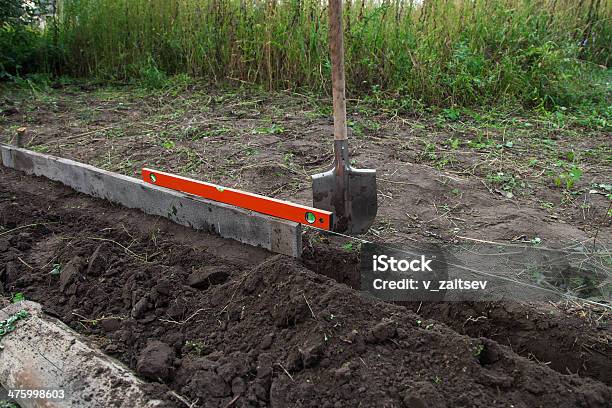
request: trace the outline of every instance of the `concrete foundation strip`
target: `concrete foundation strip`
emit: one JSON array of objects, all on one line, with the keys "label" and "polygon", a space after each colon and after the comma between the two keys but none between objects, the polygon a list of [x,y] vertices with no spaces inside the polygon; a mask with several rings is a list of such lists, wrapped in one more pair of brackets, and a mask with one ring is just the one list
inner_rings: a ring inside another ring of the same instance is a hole
[{"label": "concrete foundation strip", "polygon": [[44,398],[15,398],[23,408],[122,407],[128,408],[137,407],[149,408],[161,406],[161,402],[147,397],[144,388],[146,384],[125,367],[96,349],[89,347],[78,334],[59,321],[44,314],[39,304],[27,301],[22,301],[0,309],[0,321],[25,310],[29,316],[18,321],[14,330],[0,339],[0,384],[9,390],[46,390]]},{"label": "concrete foundation strip", "polygon": [[262,247],[274,252],[295,257],[301,256],[302,245],[301,238],[301,224],[276,218],[222,203],[208,200],[148,184],[138,179],[103,170],[93,166],[8,145],[0,144],[2,164],[7,167],[60,182],[80,192],[96,197],[103,198],[130,208],[140,209],[148,214],[163,216],[179,224],[215,233],[225,238],[233,239],[246,244]]}]

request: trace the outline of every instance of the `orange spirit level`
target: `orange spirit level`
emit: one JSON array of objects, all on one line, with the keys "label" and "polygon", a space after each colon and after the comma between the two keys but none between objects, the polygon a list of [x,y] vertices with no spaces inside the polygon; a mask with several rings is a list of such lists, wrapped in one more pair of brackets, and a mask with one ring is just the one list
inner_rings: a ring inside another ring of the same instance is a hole
[{"label": "orange spirit level", "polygon": [[332,224],[332,216],[331,212],[259,195],[196,180],[159,171],[143,168],[142,173],[143,181],[162,187],[195,195],[211,200],[228,204],[276,217],[288,220],[322,229],[329,230]]}]

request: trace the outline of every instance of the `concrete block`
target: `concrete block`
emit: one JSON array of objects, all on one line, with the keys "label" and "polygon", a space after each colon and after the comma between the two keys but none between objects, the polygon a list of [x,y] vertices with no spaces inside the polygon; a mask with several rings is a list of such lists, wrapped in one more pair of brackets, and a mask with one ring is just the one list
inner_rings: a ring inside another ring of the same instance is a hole
[{"label": "concrete block", "polygon": [[77,191],[131,208],[139,209],[148,214],[163,216],[179,224],[206,231],[250,245],[263,247],[273,252],[296,257],[301,257],[301,224],[272,217],[226,204],[205,199],[149,184],[138,179],[103,170],[90,165],[35,152],[12,146],[0,144],[3,165],[32,175],[43,176],[52,180],[61,182]]},{"label": "concrete block", "polygon": [[3,349],[0,353],[0,383],[7,388],[14,389],[49,390],[40,398],[15,398],[22,408],[85,408],[106,407],[129,408],[136,407],[151,408],[162,407],[162,401],[154,400],[147,396],[147,384],[135,376],[131,371],[115,360],[105,355],[99,350],[91,347],[75,332],[59,321],[43,313],[41,304],[27,301],[22,301],[0,309],[0,321],[20,313],[28,312],[23,318],[16,322],[14,330],[2,338]]}]

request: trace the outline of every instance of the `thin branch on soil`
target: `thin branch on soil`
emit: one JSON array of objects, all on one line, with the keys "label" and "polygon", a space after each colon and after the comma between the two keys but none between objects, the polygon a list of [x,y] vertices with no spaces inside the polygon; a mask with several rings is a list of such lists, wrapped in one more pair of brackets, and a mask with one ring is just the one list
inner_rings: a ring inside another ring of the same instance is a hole
[{"label": "thin branch on soil", "polygon": [[1,236],[11,233],[15,231],[27,228],[32,228],[34,227],[47,225],[52,224],[56,224],[59,222],[51,222],[47,223],[40,223],[30,224],[18,227],[15,228],[7,231],[1,232],[0,235]]},{"label": "thin branch on soil", "polygon": [[486,184],[484,180],[480,180],[480,181],[485,187],[489,192],[490,194],[494,194],[494,191]]},{"label": "thin branch on soil", "polygon": [[528,359],[532,359],[538,363],[539,364],[543,365],[547,365],[551,364],[551,361],[545,362],[540,361],[533,353],[528,353],[527,357]]},{"label": "thin branch on soil", "polygon": [[[236,282],[235,290],[233,292],[228,302],[220,311],[215,313],[216,316],[220,316],[234,301],[234,297],[242,285],[249,275],[250,270],[245,273],[243,273],[239,281]],[[275,256],[267,259],[261,263],[256,266],[256,268],[260,268],[270,263],[274,262],[278,258]]]},{"label": "thin branch on soil", "polygon": [[121,226],[123,230],[132,240],[132,242],[136,241],[136,239],[132,236],[123,223],[122,222]]},{"label": "thin branch on soil", "polygon": [[395,184],[410,185],[419,187],[419,184],[417,183],[406,182],[400,181],[396,181],[388,179],[378,178],[379,181],[382,181]]},{"label": "thin branch on soil", "polygon": [[33,269],[34,269],[33,267],[28,264],[22,259],[19,257],[17,257],[18,260],[27,267],[32,270]]},{"label": "thin branch on soil", "polygon": [[189,321],[196,316],[199,312],[207,310],[209,310],[210,309],[206,309],[202,308],[203,309],[199,309],[191,315],[186,319],[180,322],[172,320],[166,319],[159,319],[159,321],[175,324],[182,325],[186,324]]},{"label": "thin branch on soil", "polygon": [[96,319],[89,319],[75,312],[72,312],[72,314],[80,318],[79,322],[82,322],[92,324],[96,324],[98,320]]},{"label": "thin branch on soil", "polygon": [[485,320],[488,318],[485,316],[479,316],[476,318],[471,317],[473,316],[469,316],[467,320],[464,323],[462,327],[466,327],[464,326],[469,322],[478,322],[482,319]]},{"label": "thin branch on soil", "polygon": [[125,250],[129,254],[143,262],[147,263],[149,262],[146,257],[142,257],[123,245],[113,240],[104,238],[94,237],[86,237],[93,240],[102,241],[113,243]]},{"label": "thin branch on soil", "polygon": [[61,139],[58,140],[60,141],[65,141],[73,139],[103,131],[110,130],[114,128],[120,127],[120,123],[119,125],[115,125],[103,128],[96,129],[89,131],[73,135],[70,135]]},{"label": "thin branch on soil", "polygon": [[239,395],[234,396],[228,403],[225,407],[226,408],[230,407],[231,406],[240,398],[241,394],[237,394]]},{"label": "thin branch on soil", "polygon": [[[451,213],[454,210],[462,204],[458,204],[453,207],[447,210],[442,214],[441,214],[434,218],[425,222],[425,224],[428,224],[438,219],[446,217],[448,219],[447,215]],[[433,205],[437,213],[439,213],[438,208],[434,203]]]},{"label": "thin branch on soil", "polygon": [[[460,239],[482,243],[491,244],[491,245],[502,246],[515,247],[518,245],[516,244],[515,244],[500,242],[491,241],[468,237],[457,235],[455,237]],[[555,249],[539,246],[538,245],[538,250],[545,250],[558,252],[559,250],[560,249]]]},{"label": "thin branch on soil", "polygon": [[170,394],[176,398],[178,400],[185,404],[187,407],[192,408],[197,406],[198,399],[197,399],[193,402],[191,402],[186,398],[182,396],[181,396],[174,391],[170,391]]},{"label": "thin branch on soil", "polygon": [[291,380],[292,381],[294,381],[294,379],[289,372],[285,369],[281,363],[276,363],[276,365],[278,365],[285,373]]},{"label": "thin branch on soil", "polygon": [[317,320],[317,319],[304,293],[303,292],[303,296],[310,311],[312,315],[313,319]]}]

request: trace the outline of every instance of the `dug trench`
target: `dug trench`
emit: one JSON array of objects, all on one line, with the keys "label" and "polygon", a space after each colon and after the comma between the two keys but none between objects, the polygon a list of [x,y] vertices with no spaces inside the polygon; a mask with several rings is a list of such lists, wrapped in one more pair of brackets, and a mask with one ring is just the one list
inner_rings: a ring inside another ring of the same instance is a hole
[{"label": "dug trench", "polygon": [[[475,338],[485,337],[507,346],[520,355],[544,364],[563,374],[575,374],[596,379],[612,386],[612,332],[605,318],[606,312],[598,308],[600,313],[592,313],[591,307],[572,300],[553,303],[531,302],[396,302],[397,306],[402,306],[422,316],[445,324],[459,333]],[[307,241],[303,259],[309,269],[332,278],[358,290],[360,286],[359,256],[357,252],[343,250],[339,243],[317,237]]]},{"label": "dug trench", "polygon": [[[502,324],[510,319],[487,319],[489,330],[462,333],[440,320],[453,321],[452,313],[424,309],[432,318],[423,317],[406,307],[377,301],[325,275],[333,276],[350,284],[351,259],[319,243],[307,249],[302,262],[205,234],[74,192],[60,185],[0,167],[0,257],[1,289],[6,297],[18,292],[44,305],[46,312],[59,318],[99,347],[151,382],[150,393],[165,400],[168,406],[244,407],[263,406],[307,406],[320,407],[369,406],[410,407],[502,406],[529,407],[605,407],[612,398],[612,388],[604,383],[610,361],[609,349],[597,354],[603,371],[566,374],[517,354],[496,331],[513,331]],[[588,337],[599,330],[585,325],[574,327],[559,317],[553,320],[568,338],[582,330]],[[567,351],[556,342],[548,345],[557,351],[554,360],[567,359]],[[537,337],[548,331],[536,330]]]}]

